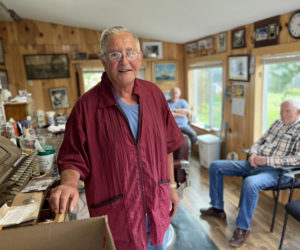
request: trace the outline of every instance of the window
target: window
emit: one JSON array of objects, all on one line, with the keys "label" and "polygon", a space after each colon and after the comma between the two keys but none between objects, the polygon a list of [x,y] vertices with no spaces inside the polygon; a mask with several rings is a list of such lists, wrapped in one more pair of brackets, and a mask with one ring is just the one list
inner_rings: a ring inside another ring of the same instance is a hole
[{"label": "window", "polygon": [[280,103],[288,98],[295,98],[299,99],[300,93],[300,54],[296,54],[290,55],[285,54],[283,55],[278,55],[266,56],[262,58],[264,65],[263,99],[262,124],[262,132],[265,132],[275,120],[279,119],[280,115]]},{"label": "window", "polygon": [[103,75],[104,69],[102,68],[84,68],[83,71],[84,90],[84,92],[86,92],[97,84],[101,81],[102,73]]},{"label": "window", "polygon": [[210,62],[208,63],[202,63],[194,66],[192,70],[193,77],[194,103],[194,122],[198,124],[202,127],[207,128],[219,129],[221,125],[222,101],[222,69],[221,62]]}]

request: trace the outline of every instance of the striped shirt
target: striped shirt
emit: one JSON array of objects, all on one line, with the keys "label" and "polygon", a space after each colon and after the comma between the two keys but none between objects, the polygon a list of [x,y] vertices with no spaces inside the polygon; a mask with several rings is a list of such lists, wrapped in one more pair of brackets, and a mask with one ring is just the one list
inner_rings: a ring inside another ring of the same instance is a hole
[{"label": "striped shirt", "polygon": [[273,123],[266,133],[260,137],[258,141],[252,146],[250,150],[250,154],[255,154],[259,156],[263,156],[267,157],[267,165],[277,168],[288,165],[300,165],[300,119],[293,123],[294,124],[284,125],[280,119]]}]

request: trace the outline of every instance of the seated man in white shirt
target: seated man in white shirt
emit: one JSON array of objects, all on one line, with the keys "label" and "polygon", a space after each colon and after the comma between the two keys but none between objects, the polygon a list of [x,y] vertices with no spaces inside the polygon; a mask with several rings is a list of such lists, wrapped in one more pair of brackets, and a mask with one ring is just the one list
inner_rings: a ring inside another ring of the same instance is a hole
[{"label": "seated man in white shirt", "polygon": [[179,88],[175,87],[171,89],[170,94],[170,100],[168,100],[168,104],[174,117],[177,124],[181,131],[189,137],[192,147],[194,143],[195,143],[197,134],[196,133],[191,127],[188,123],[189,122],[188,118],[189,112],[190,114],[189,106],[186,100],[182,99],[180,99],[181,92]]}]

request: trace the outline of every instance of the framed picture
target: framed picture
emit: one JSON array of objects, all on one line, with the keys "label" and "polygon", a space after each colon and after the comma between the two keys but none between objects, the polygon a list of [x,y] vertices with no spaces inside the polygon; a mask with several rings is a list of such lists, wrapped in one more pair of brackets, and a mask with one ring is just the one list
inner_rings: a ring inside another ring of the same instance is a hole
[{"label": "framed picture", "polygon": [[8,89],[8,80],[7,71],[3,69],[0,69],[0,80],[1,88],[4,89]]},{"label": "framed picture", "polygon": [[221,33],[218,36],[218,41],[217,45],[218,45],[217,51],[220,52],[226,52],[227,48],[227,33],[225,32]]},{"label": "framed picture", "polygon": [[69,102],[67,88],[63,87],[65,88],[55,88],[49,89],[50,98],[53,110],[60,109],[69,108]]},{"label": "framed picture", "polygon": [[268,18],[254,23],[254,30],[255,34],[254,39],[254,47],[259,47],[271,45],[275,45],[279,43],[279,34],[280,20],[280,16],[276,16],[274,17]]},{"label": "framed picture", "polygon": [[24,60],[25,68],[28,80],[46,79],[61,78],[69,78],[69,71],[68,54],[47,54],[45,55],[24,55]]},{"label": "framed picture", "polygon": [[186,45],[186,51],[187,53],[191,53],[197,51],[197,43],[196,42],[194,43],[190,43]]},{"label": "framed picture", "polygon": [[249,55],[238,55],[234,56],[230,56],[228,57],[229,73],[229,80],[236,81],[249,81]]},{"label": "framed picture", "polygon": [[232,31],[232,49],[242,48],[246,47],[245,36],[246,30],[244,26],[243,28],[239,28]]},{"label": "framed picture", "polygon": [[175,61],[161,61],[153,63],[153,71],[152,73],[153,77],[153,81],[157,83],[165,82],[169,82],[172,83],[177,82],[177,73],[178,75],[177,68],[177,62]]},{"label": "framed picture", "polygon": [[213,38],[207,38],[205,39],[199,40],[198,42],[198,46],[199,50],[203,50],[212,49],[213,47]]},{"label": "framed picture", "polygon": [[143,54],[144,58],[156,58],[161,59],[163,57],[162,42],[143,42]]},{"label": "framed picture", "polygon": [[3,49],[3,45],[2,38],[0,38],[0,64],[4,64],[3,65],[5,64],[5,59]]}]

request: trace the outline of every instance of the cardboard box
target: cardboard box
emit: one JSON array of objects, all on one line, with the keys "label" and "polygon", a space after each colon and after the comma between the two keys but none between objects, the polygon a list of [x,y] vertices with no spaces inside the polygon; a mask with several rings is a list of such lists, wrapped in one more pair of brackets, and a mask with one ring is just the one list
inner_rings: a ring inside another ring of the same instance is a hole
[{"label": "cardboard box", "polygon": [[[44,250],[48,249],[55,250],[66,250],[70,249],[75,250],[91,250],[95,249],[100,250],[104,249],[109,250],[116,250],[111,234],[106,216],[102,216],[84,220],[78,220],[66,222],[56,223],[40,224],[32,226],[27,226],[1,230],[0,233],[0,249],[11,250]],[[105,238],[105,248],[104,245],[104,236]]]}]

